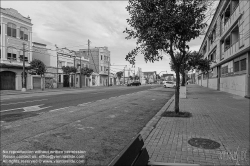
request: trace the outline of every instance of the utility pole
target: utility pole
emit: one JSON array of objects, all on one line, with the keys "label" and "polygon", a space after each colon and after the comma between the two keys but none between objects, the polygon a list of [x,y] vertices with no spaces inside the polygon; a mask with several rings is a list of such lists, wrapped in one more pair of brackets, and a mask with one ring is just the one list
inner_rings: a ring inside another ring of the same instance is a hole
[{"label": "utility pole", "polygon": [[80,59],[80,79],[79,84],[80,82],[80,88],[82,88],[82,85],[81,74],[82,76],[81,71],[81,65],[82,67],[81,60],[81,56],[79,51]]},{"label": "utility pole", "polygon": [[[89,52],[90,44],[90,40],[88,38],[88,58],[89,56]],[[84,75],[85,83],[85,87],[86,85],[86,80]]]},{"label": "utility pole", "polygon": [[109,64],[110,60],[110,57],[108,57],[108,87],[109,85],[109,80],[110,68]]},{"label": "utility pole", "polygon": [[56,44],[55,46],[57,50],[57,89],[58,87],[59,76],[58,71],[58,48]]},{"label": "utility pole", "polygon": [[23,43],[23,59],[22,57],[23,63],[23,69],[22,80],[23,78],[22,83],[22,90],[21,91],[25,92],[26,91],[25,82],[25,43]]}]

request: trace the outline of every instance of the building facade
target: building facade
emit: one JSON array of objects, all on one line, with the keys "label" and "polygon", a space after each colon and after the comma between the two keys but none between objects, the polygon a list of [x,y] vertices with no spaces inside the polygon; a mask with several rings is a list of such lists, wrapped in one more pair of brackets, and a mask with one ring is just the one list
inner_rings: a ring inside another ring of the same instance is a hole
[{"label": "building facade", "polygon": [[32,42],[32,54],[33,52],[32,58],[33,60],[36,59],[40,60],[45,64],[46,68],[46,72],[43,79],[41,76],[37,75],[32,75],[31,77],[32,85],[31,89],[41,89],[43,84],[42,81],[44,82],[44,88],[50,89],[57,88],[57,85],[56,80],[57,76],[56,72],[57,72],[56,68],[56,64],[54,64],[52,63],[53,55],[50,50],[46,48],[46,44],[44,44],[36,42]]},{"label": "building facade", "polygon": [[[11,8],[0,8],[1,20],[1,44],[0,69],[1,67],[0,76],[0,90],[22,90],[23,59],[25,63],[25,70],[29,65],[32,60],[32,52],[30,51],[32,48],[32,27],[31,18],[22,16],[18,11]],[[32,84],[31,77],[26,70],[24,76],[25,86],[28,89],[32,89]]]},{"label": "building facade", "polygon": [[81,49],[79,50],[83,52],[88,55],[89,55],[89,64],[90,68],[94,70],[94,74],[95,73],[99,75],[99,78],[96,77],[96,75],[93,75],[94,79],[99,81],[99,85],[102,86],[108,86],[108,76],[110,64],[111,63],[110,58],[110,50],[109,52],[108,47],[105,46],[103,47],[97,47],[87,50],[89,49]]},{"label": "building facade", "polygon": [[203,86],[222,91],[242,96],[249,97],[250,93],[250,76],[249,78],[250,70],[250,5],[250,1],[233,0],[223,1],[225,0],[220,0],[217,8],[211,23],[208,29],[199,51],[204,57],[214,61],[211,66],[211,71],[207,74],[200,73],[196,73],[196,83]]}]

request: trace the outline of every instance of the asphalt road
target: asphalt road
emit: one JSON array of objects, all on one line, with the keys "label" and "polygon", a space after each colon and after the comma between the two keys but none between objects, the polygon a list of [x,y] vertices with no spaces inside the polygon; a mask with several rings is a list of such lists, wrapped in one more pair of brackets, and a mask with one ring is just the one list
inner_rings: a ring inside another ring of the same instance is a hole
[{"label": "asphalt road", "polygon": [[[5,118],[5,122],[1,123],[1,147],[0,156],[11,150],[17,152],[22,151],[39,152],[31,158],[42,163],[41,165],[47,166],[47,161],[56,163],[56,159],[47,160],[47,158],[40,160],[40,155],[44,155],[38,151],[48,152],[48,155],[53,157],[53,151],[59,151],[68,154],[68,151],[85,151],[86,153],[83,160],[85,165],[106,165],[130,142],[133,137],[137,135],[174,94],[174,89],[160,87],[157,85],[151,85],[136,87],[122,87],[104,88],[86,91],[72,92],[65,92],[64,94],[46,93],[36,96],[36,94],[25,95],[25,99],[10,99],[2,100],[5,107],[5,112],[2,108],[1,118]],[[12,156],[8,155],[2,162],[0,157],[0,163],[8,163],[7,160],[15,159],[16,163],[22,163],[22,160]],[[56,109],[56,106],[62,108],[66,106],[73,106],[63,109]],[[79,160],[78,158],[71,158],[76,162],[76,166]],[[32,101],[28,103],[21,103],[19,102]],[[23,106],[27,108],[15,109]],[[30,107],[36,104],[41,106]],[[45,107],[50,107],[42,110],[38,110]],[[16,114],[15,111],[21,111]],[[31,161],[29,156],[28,161]]]},{"label": "asphalt road", "polygon": [[156,85],[151,86],[147,85],[148,86],[122,87],[114,87],[99,89],[90,90],[84,91],[85,90],[73,91],[64,91],[51,93],[35,94],[37,93],[32,94],[28,94],[16,96],[5,97],[4,100],[1,100],[1,108],[0,112],[1,116],[1,122],[6,122],[13,121],[40,114],[44,112],[54,111],[65,108],[69,108],[72,106],[76,106],[83,105],[87,103],[95,102],[99,100],[103,100],[108,99],[112,97],[117,97],[119,96],[147,90],[160,86]]}]

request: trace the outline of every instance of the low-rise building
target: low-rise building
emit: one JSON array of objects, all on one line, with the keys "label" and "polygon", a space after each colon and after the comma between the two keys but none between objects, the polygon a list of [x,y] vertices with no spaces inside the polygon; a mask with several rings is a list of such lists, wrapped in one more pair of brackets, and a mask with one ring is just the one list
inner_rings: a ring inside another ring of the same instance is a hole
[{"label": "low-rise building", "polygon": [[[97,47],[89,49],[80,49],[80,51],[84,52],[85,55],[89,55],[89,64],[90,68],[94,70],[95,75],[92,76],[95,77],[95,80],[99,80],[99,85],[102,86],[108,86],[108,76],[110,64],[111,63],[110,58],[110,52],[108,49],[108,47],[104,46],[106,47]],[[96,75],[97,74],[99,75]]]},{"label": "low-rise building", "polygon": [[22,16],[17,10],[10,8],[0,8],[1,23],[0,28],[1,29],[0,34],[1,39],[0,62],[0,69],[1,67],[0,76],[0,90],[21,90],[22,88],[23,76],[22,78],[23,72],[23,60],[25,63],[25,72],[24,76],[25,88],[31,89],[32,85],[31,77],[26,70],[32,60],[32,52],[30,51],[32,48],[32,27],[31,18]]}]

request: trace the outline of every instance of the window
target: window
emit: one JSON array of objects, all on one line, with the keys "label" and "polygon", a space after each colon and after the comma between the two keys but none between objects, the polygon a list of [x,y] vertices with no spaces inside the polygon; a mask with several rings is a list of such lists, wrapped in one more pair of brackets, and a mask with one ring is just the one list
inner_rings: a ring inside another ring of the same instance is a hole
[{"label": "window", "polygon": [[224,75],[222,74],[227,74],[228,72],[228,66],[225,66],[221,68],[221,74]]},{"label": "window", "polygon": [[241,68],[240,66],[241,71],[246,70],[246,58],[241,60],[240,59],[240,64]]},{"label": "window", "polygon": [[102,54],[101,56],[101,61],[102,59]]},{"label": "window", "polygon": [[21,27],[20,30],[20,39],[28,41],[28,30],[25,28]]},{"label": "window", "polygon": [[1,24],[0,26],[0,35],[1,33]]},{"label": "window", "polygon": [[101,65],[101,71],[103,71],[103,67]]},{"label": "window", "polygon": [[[19,57],[22,62],[23,60],[23,55],[20,55]],[[28,61],[28,57],[26,55],[24,58],[25,61]]]},{"label": "window", "polygon": [[16,49],[9,47],[7,53],[7,59],[12,60],[18,60],[16,59],[17,53]]},{"label": "window", "polygon": [[11,23],[8,23],[7,28],[7,35],[12,37],[16,37],[16,25]]},{"label": "window", "polygon": [[238,72],[240,69],[239,61],[235,62],[234,63],[234,72]]},{"label": "window", "polygon": [[231,35],[232,43],[231,41],[232,45],[236,43],[237,41],[238,43],[239,37],[239,27],[237,26],[232,30]]},{"label": "window", "polygon": [[230,47],[231,41],[230,40],[230,36],[229,36],[225,39],[224,46],[224,51],[228,50]]}]

